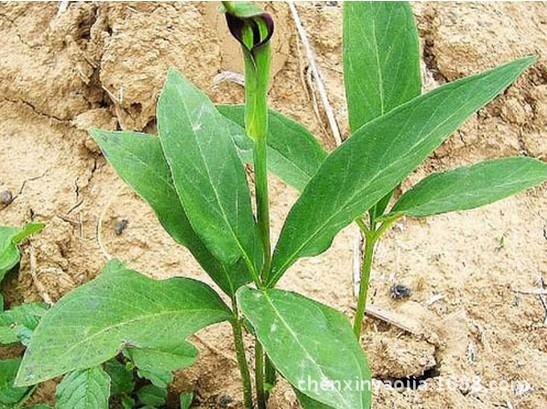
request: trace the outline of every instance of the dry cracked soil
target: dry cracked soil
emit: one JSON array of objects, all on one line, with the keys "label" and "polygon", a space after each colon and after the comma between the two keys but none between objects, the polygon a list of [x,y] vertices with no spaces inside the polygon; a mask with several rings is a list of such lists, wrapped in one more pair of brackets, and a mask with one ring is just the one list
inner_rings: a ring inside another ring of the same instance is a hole
[{"label": "dry cracked soil", "polygon": [[[10,204],[0,204],[0,225],[19,225],[32,219],[44,221],[48,228],[24,247],[25,256],[18,273],[10,275],[3,288],[10,303],[55,299],[97,275],[107,256],[119,257],[133,267],[158,279],[180,274],[210,281],[186,252],[175,244],[159,225],[150,209],[121,182],[86,132],[90,127],[155,131],[155,104],[168,67],[176,67],[218,103],[243,102],[243,88],[221,72],[241,72],[237,47],[229,37],[215,3],[186,2],[160,3],[71,2],[63,13],[57,3],[1,3],[0,12],[0,191],[9,190],[15,198]],[[547,403],[547,331],[544,304],[528,290],[539,289],[547,272],[547,189],[543,186],[478,210],[444,215],[424,220],[402,219],[379,245],[372,278],[369,302],[409,329],[368,317],[363,342],[376,380],[390,381],[411,378],[425,381],[426,389],[380,386],[374,397],[375,409],[499,408],[542,409]],[[490,158],[523,154],[547,160],[547,8],[545,3],[447,3],[414,3],[422,44],[424,85],[428,89],[524,55],[537,54],[540,60],[499,98],[472,117],[401,186],[402,191],[428,173]],[[308,61],[286,3],[267,4],[279,27],[274,40],[274,79],[269,96],[272,107],[305,124],[328,150],[336,146],[311,76]],[[178,373],[170,391],[195,390],[201,408],[242,408],[238,373],[228,326],[220,325],[203,331],[193,340],[202,352],[196,366]],[[355,301],[351,274],[357,230],[350,226],[338,235],[331,249],[317,258],[300,260],[280,283],[282,288],[296,290],[352,315]],[[348,136],[341,58],[341,2],[300,2],[297,7],[312,44],[341,133]],[[274,234],[278,234],[284,218],[298,194],[278,180],[271,181]],[[281,383],[272,396],[271,409],[298,408],[291,388]],[[39,388],[33,401],[53,403],[55,382],[48,382]],[[389,294],[393,284],[404,284],[412,290],[410,297],[396,300]],[[478,389],[458,382],[464,377],[480,379],[484,388]],[[118,236],[116,228],[122,220],[127,220],[127,228]],[[35,266],[28,263],[30,251],[36,256]],[[18,351],[0,350],[4,356]]]}]

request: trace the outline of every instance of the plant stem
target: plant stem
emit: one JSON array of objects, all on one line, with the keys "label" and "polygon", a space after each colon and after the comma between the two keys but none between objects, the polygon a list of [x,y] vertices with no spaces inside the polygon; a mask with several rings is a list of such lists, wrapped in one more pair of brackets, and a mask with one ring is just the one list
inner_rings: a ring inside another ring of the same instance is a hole
[{"label": "plant stem", "polygon": [[243,331],[241,322],[239,318],[239,313],[237,303],[235,296],[232,302],[235,315],[234,319],[232,321],[232,327],[237,359],[242,379],[243,387],[245,409],[253,409],[252,390],[252,386],[249,368],[247,363],[243,338]]},{"label": "plant stem", "polygon": [[269,199],[267,172],[267,144],[268,122],[267,93],[269,73],[270,48],[267,44],[254,62],[247,54],[245,60],[245,90],[246,94],[245,119],[245,125],[247,134],[255,143],[253,151],[257,216],[257,220],[264,254],[264,262],[261,274],[262,281],[266,280],[269,273],[271,262]]},{"label": "plant stem", "polygon": [[258,409],[266,409],[266,398],[264,388],[264,353],[263,348],[257,338],[255,345],[255,374],[256,392]]},{"label": "plant stem", "polygon": [[[264,256],[264,262],[260,277],[261,283],[267,282],[270,270],[272,256],[271,251],[268,181],[267,166],[267,143],[266,145],[268,126],[267,91],[269,64],[264,64],[268,69],[265,73],[259,73],[255,76],[251,74],[253,67],[249,66],[247,60],[246,81],[246,127],[248,135],[255,141],[255,146],[253,151],[257,216],[257,221],[261,239]],[[255,375],[257,404],[259,409],[266,409],[267,396],[264,391],[265,373],[264,368],[265,356],[262,345],[256,339],[255,354]],[[269,60],[269,50],[263,58]]]},{"label": "plant stem", "polygon": [[270,225],[269,206],[269,198],[267,172],[266,136],[256,138],[254,153],[254,163],[255,185],[257,213],[257,220],[261,237],[264,256],[264,264],[262,269],[261,280],[266,281],[268,277],[271,264]]},{"label": "plant stem", "polygon": [[365,313],[367,296],[371,269],[372,269],[373,255],[376,238],[374,234],[365,234],[365,249],[363,262],[361,267],[360,286],[357,310],[354,320],[354,332],[358,339],[360,337]]},{"label": "plant stem", "polygon": [[[271,361],[267,355],[265,355],[265,383],[269,385],[270,387],[276,384],[276,371]],[[269,395],[269,391],[266,391],[266,399],[268,399]]]},{"label": "plant stem", "polygon": [[395,215],[390,217],[385,218],[380,227],[376,228],[378,222],[375,217],[371,216],[370,223],[370,228],[366,226],[365,221],[361,218],[357,218],[356,222],[362,231],[365,238],[365,248],[361,270],[358,304],[354,321],[354,334],[360,339],[366,308],[366,304],[371,271],[373,262],[374,248],[375,244],[386,231],[398,220],[403,216],[401,215]]}]

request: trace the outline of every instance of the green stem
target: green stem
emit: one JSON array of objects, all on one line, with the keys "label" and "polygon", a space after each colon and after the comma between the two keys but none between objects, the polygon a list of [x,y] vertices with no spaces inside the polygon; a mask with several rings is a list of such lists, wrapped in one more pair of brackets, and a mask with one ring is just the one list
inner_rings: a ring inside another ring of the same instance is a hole
[{"label": "green stem", "polygon": [[384,219],[384,220],[380,226],[376,231],[375,234],[375,238],[378,239],[398,220],[404,215],[400,214],[399,215],[395,215]]},{"label": "green stem", "polygon": [[232,327],[237,359],[241,375],[243,386],[244,399],[245,409],[253,409],[252,390],[252,386],[249,368],[247,363],[243,338],[243,331],[238,309],[237,302],[234,297],[232,302],[235,316],[231,323],[232,323]]},{"label": "green stem", "polygon": [[[265,383],[272,387],[276,384],[276,371],[271,361],[267,355],[265,355]],[[269,391],[266,391],[266,399],[268,399],[269,395]]]},{"label": "green stem", "polygon": [[265,365],[266,383],[273,386],[276,382],[276,378],[277,376],[275,368],[269,357],[266,354],[265,359]]},{"label": "green stem", "polygon": [[[263,266],[256,284],[258,288],[262,288],[263,283],[267,281],[269,275],[272,255],[271,250],[269,203],[267,164],[267,151],[268,117],[267,94],[270,68],[271,52],[269,43],[255,48],[257,34],[251,25],[243,27],[243,52],[245,68],[245,127],[247,135],[254,140],[253,159],[255,182],[257,221],[264,257]],[[257,404],[259,409],[266,409],[266,403],[267,397],[264,391],[264,365],[265,357],[263,348],[257,338],[255,344],[255,375]],[[267,25],[258,23],[260,38],[265,38],[268,33],[261,32]]]},{"label": "green stem", "polygon": [[356,222],[365,236],[365,248],[361,270],[359,295],[356,313],[354,320],[354,333],[360,339],[366,308],[366,304],[369,284],[373,261],[374,247],[376,243],[387,230],[398,220],[403,216],[401,215],[396,215],[387,218],[383,221],[379,228],[376,229],[377,221],[374,217],[370,219],[371,226],[369,229],[362,218],[357,218]]},{"label": "green stem", "polygon": [[361,268],[360,286],[357,310],[354,320],[354,332],[358,339],[360,337],[365,313],[367,296],[371,269],[372,269],[373,255],[376,238],[374,234],[365,234],[365,249],[363,262]]},{"label": "green stem", "polygon": [[272,259],[270,240],[270,228],[269,199],[267,171],[266,136],[256,138],[254,153],[254,163],[255,185],[257,213],[257,218],[262,244],[264,255],[264,263],[261,276],[262,281],[266,281],[268,277]]},{"label": "green stem", "polygon": [[264,353],[263,348],[257,338],[255,345],[255,382],[257,401],[258,409],[266,409],[266,397],[264,389]]},{"label": "green stem", "polygon": [[269,198],[267,172],[267,145],[268,123],[267,92],[269,76],[270,58],[270,49],[269,44],[264,47],[254,60],[248,53],[244,52],[245,68],[245,90],[246,94],[245,119],[245,125],[247,134],[255,143],[253,152],[257,219],[264,255],[264,263],[261,274],[261,280],[265,282],[269,274],[271,261]]}]

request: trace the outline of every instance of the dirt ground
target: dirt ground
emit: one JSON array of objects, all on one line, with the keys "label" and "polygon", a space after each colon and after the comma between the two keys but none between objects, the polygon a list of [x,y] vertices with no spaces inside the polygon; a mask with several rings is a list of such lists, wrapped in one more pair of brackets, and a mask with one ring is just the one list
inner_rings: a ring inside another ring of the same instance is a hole
[{"label": "dirt ground", "polygon": [[[241,71],[237,51],[216,11],[217,3],[71,3],[63,13],[56,3],[0,4],[0,191],[10,190],[16,198],[8,205],[0,205],[0,225],[19,225],[32,219],[45,222],[48,229],[31,240],[37,262],[33,269],[25,256],[19,275],[9,278],[3,288],[11,302],[56,298],[97,275],[108,254],[155,278],[182,275],[208,280],[184,249],[176,246],[156,221],[150,209],[120,181],[85,131],[91,127],[155,130],[155,104],[168,67],[175,66],[218,102],[231,103],[243,101],[242,87],[231,81],[214,82],[219,71]],[[547,401],[547,343],[546,308],[530,290],[537,290],[547,273],[547,190],[544,186],[481,209],[422,220],[403,219],[377,248],[369,301],[412,329],[412,333],[370,317],[363,343],[376,379],[387,381],[411,376],[426,380],[427,390],[380,387],[374,398],[375,409],[438,408],[496,408],[543,409]],[[506,93],[474,116],[403,185],[404,190],[429,172],[486,159],[522,153],[547,160],[547,6],[539,3],[414,3],[423,47],[423,66],[426,89],[528,54],[540,54],[540,60]],[[286,4],[268,5],[277,20],[274,63],[276,72],[270,96],[272,106],[308,126],[329,150],[335,146],[323,112],[315,113],[316,87],[309,80],[309,66]],[[202,351],[197,365],[179,373],[171,391],[195,390],[203,408],[241,408],[241,394],[229,328],[222,325],[202,331],[194,341]],[[338,236],[332,248],[319,257],[299,261],[280,282],[282,288],[296,290],[353,315],[352,261],[357,229],[349,227]],[[339,2],[305,2],[297,6],[312,43],[341,130],[347,135],[341,57],[341,10]],[[298,195],[278,180],[271,182],[274,232],[278,233],[286,213]],[[272,409],[298,408],[292,390],[282,383],[272,396]],[[447,387],[447,381],[479,377],[485,388]],[[409,298],[397,301],[389,296],[392,284],[405,284],[413,291]],[[53,402],[53,382],[39,388],[36,401]],[[486,387],[490,381],[528,382],[528,387]],[[124,218],[129,224],[120,236],[114,228]]]}]

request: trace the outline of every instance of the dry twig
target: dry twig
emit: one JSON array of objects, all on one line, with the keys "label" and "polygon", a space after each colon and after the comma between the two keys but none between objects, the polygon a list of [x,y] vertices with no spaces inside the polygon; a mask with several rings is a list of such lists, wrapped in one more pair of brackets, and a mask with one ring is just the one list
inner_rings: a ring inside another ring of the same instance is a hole
[{"label": "dry twig", "polygon": [[413,335],[421,338],[424,334],[420,324],[416,321],[407,317],[402,317],[392,312],[383,309],[374,305],[368,305],[365,312],[369,316],[383,321],[389,324],[405,331]]},{"label": "dry twig", "polygon": [[[544,311],[544,319],[543,324],[547,326],[547,302],[544,293],[539,293],[538,296],[541,304],[542,304]],[[545,283],[543,276],[540,276],[539,280],[540,286],[540,290],[545,291],[546,288]]]},{"label": "dry twig", "polygon": [[343,141],[342,140],[339,128],[331,105],[319,70],[317,66],[314,53],[310,43],[305,29],[303,25],[295,5],[293,1],[288,1],[289,7],[298,33],[303,46],[306,51],[306,55],[308,60],[311,71],[313,77],[319,94],[328,120],[332,135],[337,145],[341,145]]}]

